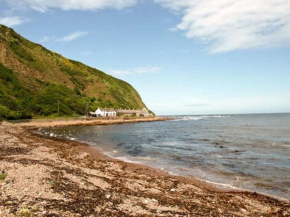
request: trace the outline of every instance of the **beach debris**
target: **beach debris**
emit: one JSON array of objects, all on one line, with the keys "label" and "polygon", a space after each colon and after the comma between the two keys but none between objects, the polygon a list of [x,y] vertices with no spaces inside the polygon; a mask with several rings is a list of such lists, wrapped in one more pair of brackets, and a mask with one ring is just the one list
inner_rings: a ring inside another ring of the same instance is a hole
[{"label": "beach debris", "polygon": [[83,153],[82,153],[75,157],[77,159],[83,159],[87,157],[88,155],[89,157],[89,153],[85,152]]},{"label": "beach debris", "polygon": [[[16,130],[23,137],[21,141],[9,142],[9,145],[0,144],[0,155],[4,160],[0,161],[0,174],[8,175],[4,181],[0,181],[0,186],[2,185],[0,201],[0,216],[105,216],[223,216],[290,216],[290,205],[270,197],[252,193],[224,193],[207,191],[189,182],[184,182],[177,178],[148,173],[144,173],[144,169],[134,166],[121,167],[124,163],[108,160],[104,161],[94,157],[90,152],[85,152],[87,147],[75,144],[73,147],[70,142],[51,140],[44,137],[39,138],[29,134],[23,134],[23,130],[0,128],[0,133]],[[14,153],[20,156],[13,156],[13,162],[6,161]],[[135,183],[132,188],[126,183]],[[46,144],[50,148],[40,148]],[[49,154],[51,149],[56,155]],[[28,145],[32,141],[34,146]],[[27,166],[34,166],[29,170]],[[27,145],[24,149],[22,143]],[[4,141],[6,135],[2,135]],[[22,175],[25,170],[27,174]],[[107,182],[111,184],[106,187]],[[30,170],[35,171],[30,174]]]},{"label": "beach debris", "polygon": [[50,137],[54,137],[54,134],[52,133],[49,134]]},{"label": "beach debris", "polygon": [[244,212],[242,213],[247,213],[248,211],[246,209],[242,208],[240,208],[240,211]]},{"label": "beach debris", "polygon": [[76,138],[71,138],[72,141],[76,140]]}]

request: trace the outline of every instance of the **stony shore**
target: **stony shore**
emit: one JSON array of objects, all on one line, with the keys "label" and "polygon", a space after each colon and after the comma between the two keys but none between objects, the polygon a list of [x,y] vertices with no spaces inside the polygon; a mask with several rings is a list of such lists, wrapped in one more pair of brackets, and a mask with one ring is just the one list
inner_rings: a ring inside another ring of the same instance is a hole
[{"label": "stony shore", "polygon": [[148,118],[135,118],[131,119],[113,118],[107,119],[95,118],[79,119],[56,120],[58,119],[44,120],[35,120],[27,122],[25,122],[17,124],[17,126],[22,127],[29,128],[36,127],[34,128],[47,127],[70,126],[85,125],[105,125],[122,124],[137,123],[144,122],[148,122],[165,121],[170,119],[171,118],[159,117],[150,117]]},{"label": "stony shore", "polygon": [[[110,158],[84,144],[74,141],[63,140],[56,138],[47,138],[32,132],[33,128],[69,125],[92,124],[116,124],[136,122],[142,122],[141,118],[134,120],[115,120],[45,121],[17,124],[2,123],[0,127],[0,216],[290,216],[290,203],[255,193],[245,192],[221,192],[198,181],[170,175],[164,172],[141,165],[128,163]],[[143,121],[161,121],[162,119],[143,119]]]}]

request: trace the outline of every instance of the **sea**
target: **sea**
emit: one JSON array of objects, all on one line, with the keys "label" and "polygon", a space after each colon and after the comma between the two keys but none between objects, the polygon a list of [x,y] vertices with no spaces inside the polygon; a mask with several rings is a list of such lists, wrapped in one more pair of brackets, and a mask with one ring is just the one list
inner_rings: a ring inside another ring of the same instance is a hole
[{"label": "sea", "polygon": [[116,125],[98,126],[71,126],[40,129],[43,134],[79,141],[87,143],[92,147],[100,150],[111,157],[130,162],[145,164],[158,169],[164,170],[174,175],[198,178],[221,188],[232,190],[242,189],[261,193],[290,200],[290,114],[244,114],[240,115],[207,115],[169,116],[173,120],[158,122],[152,122]]}]

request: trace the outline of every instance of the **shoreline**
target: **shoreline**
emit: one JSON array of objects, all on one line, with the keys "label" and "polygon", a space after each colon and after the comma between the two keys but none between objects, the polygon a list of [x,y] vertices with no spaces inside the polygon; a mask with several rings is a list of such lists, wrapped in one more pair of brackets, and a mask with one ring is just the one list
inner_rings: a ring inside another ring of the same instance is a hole
[{"label": "shoreline", "polygon": [[[1,189],[7,190],[13,198],[12,192],[17,190],[20,186],[9,186],[10,183],[6,183],[10,176],[14,178],[14,183],[18,183],[17,171],[24,170],[28,167],[38,166],[45,170],[42,179],[53,179],[49,185],[46,181],[43,185],[32,186],[28,183],[28,187],[18,190],[21,197],[12,200],[4,193],[0,198],[0,213],[15,215],[24,209],[32,212],[37,216],[44,216],[53,213],[57,216],[65,215],[69,216],[93,214],[107,215],[148,216],[165,216],[174,214],[182,216],[193,215],[208,215],[223,216],[227,214],[237,216],[254,215],[285,216],[290,215],[290,203],[268,195],[259,194],[254,192],[234,190],[233,191],[221,190],[202,180],[171,175],[167,172],[152,168],[146,165],[125,162],[108,156],[84,143],[57,138],[52,138],[31,132],[40,127],[48,127],[63,126],[64,122],[50,123],[33,123],[11,124],[5,123],[1,127],[1,150],[4,154],[0,159],[4,164],[0,166],[0,170],[7,172],[7,178],[0,182]],[[81,192],[98,194],[101,200],[89,198],[79,196],[72,193],[76,189]],[[47,198],[41,200],[52,202],[49,211],[47,206],[40,204],[38,194],[48,194]],[[103,124],[137,123],[136,121],[104,120]],[[86,205],[82,202],[87,202],[96,206],[95,210],[83,211]],[[22,193],[25,189],[29,187],[32,195],[27,199]],[[81,204],[74,208],[69,204],[76,200]],[[67,189],[65,181],[76,187]],[[113,195],[122,197],[121,201],[117,200]],[[32,211],[35,206],[41,211]],[[44,192],[40,192],[39,188],[45,188]],[[17,165],[18,169],[13,168],[12,164]],[[118,181],[112,182],[111,176]],[[72,125],[82,125],[79,122]],[[61,208],[56,204],[62,203]],[[39,172],[39,167],[34,169]],[[69,195],[71,196],[62,196],[62,194]],[[73,124],[70,122],[65,126]],[[89,121],[89,125],[94,124]],[[20,209],[15,207],[25,207]],[[36,178],[32,176],[32,180]]]},{"label": "shoreline", "polygon": [[149,122],[164,121],[171,120],[171,118],[161,117],[154,117],[150,118],[135,118],[131,119],[113,118],[109,119],[89,118],[77,120],[72,119],[62,120],[53,120],[42,119],[32,120],[28,122],[19,123],[15,123],[15,125],[22,127],[35,128],[39,128],[46,127],[50,128],[51,127],[70,126],[74,126],[87,125],[87,126],[94,125],[106,125],[123,124],[138,123],[145,122]]},{"label": "shoreline", "polygon": [[[148,169],[152,171],[157,172],[166,176],[173,177],[177,179],[193,183],[193,184],[211,191],[221,192],[236,193],[252,193],[257,194],[275,199],[283,202],[290,203],[290,199],[283,198],[278,196],[243,188],[236,187],[230,184],[222,183],[211,181],[193,176],[185,176],[178,174],[176,174],[166,170],[156,168],[150,165],[140,162],[117,158],[111,156],[105,152],[100,148],[94,148],[88,143],[84,141],[77,141],[73,140],[77,143],[88,146],[88,149],[92,149],[92,151],[96,152],[101,155],[106,159],[110,160],[123,162],[128,164],[132,164],[136,166],[144,167],[148,167]],[[51,139],[55,138],[65,142],[72,141],[68,138],[63,138],[55,137],[51,138],[50,136],[40,133],[36,132],[37,127],[36,129],[28,131],[33,134],[44,138]],[[100,124],[103,125],[113,125],[117,123],[115,123]],[[119,122],[116,124],[129,124],[129,122],[125,123]],[[147,121],[142,121],[138,122],[130,122],[135,123],[145,122]],[[160,121],[168,121],[167,120],[157,120]],[[71,126],[69,125],[63,125],[66,126]]]}]

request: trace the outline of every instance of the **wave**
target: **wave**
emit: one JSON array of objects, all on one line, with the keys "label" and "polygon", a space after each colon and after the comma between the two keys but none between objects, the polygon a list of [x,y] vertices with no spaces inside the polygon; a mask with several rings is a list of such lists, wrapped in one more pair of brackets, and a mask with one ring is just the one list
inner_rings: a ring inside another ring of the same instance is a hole
[{"label": "wave", "polygon": [[228,118],[231,116],[227,115],[209,115],[205,116],[189,116],[177,117],[173,117],[175,118],[171,121],[197,121],[206,119],[221,118]]}]

